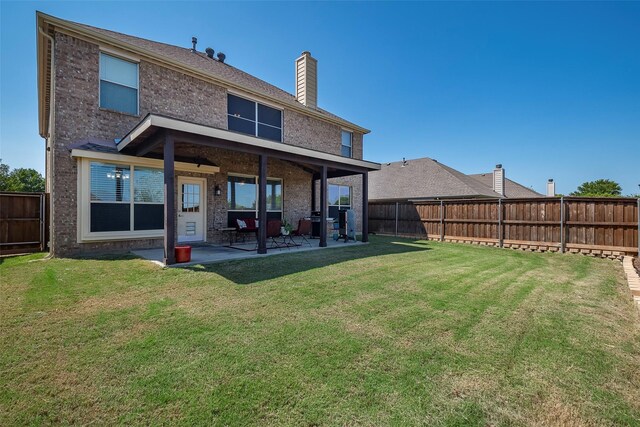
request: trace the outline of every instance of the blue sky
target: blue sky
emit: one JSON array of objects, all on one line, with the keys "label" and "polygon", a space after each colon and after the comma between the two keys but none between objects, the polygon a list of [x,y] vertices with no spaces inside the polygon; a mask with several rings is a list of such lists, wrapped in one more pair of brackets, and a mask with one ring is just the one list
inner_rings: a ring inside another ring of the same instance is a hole
[{"label": "blue sky", "polygon": [[365,138],[365,159],[382,162],[428,156],[466,173],[489,172],[497,162],[505,165],[507,176],[543,193],[547,178],[555,178],[558,192],[569,193],[584,181],[607,177],[620,182],[626,195],[640,191],[640,3],[548,3],[499,2],[495,3],[320,3],[100,2],[1,2],[0,158],[13,167],[31,167],[44,171],[44,143],[38,135],[35,38],[35,10],[63,18],[189,48],[191,36],[198,36],[200,49],[210,46],[226,54],[228,63],[293,93],[294,89],[293,60],[307,49],[319,60],[319,106],[372,130]]}]

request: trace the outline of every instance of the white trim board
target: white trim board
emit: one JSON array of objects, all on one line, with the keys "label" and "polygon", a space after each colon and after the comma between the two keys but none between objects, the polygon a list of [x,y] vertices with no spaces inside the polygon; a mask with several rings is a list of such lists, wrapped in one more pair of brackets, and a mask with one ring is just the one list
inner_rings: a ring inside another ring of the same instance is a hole
[{"label": "white trim board", "polygon": [[[70,157],[109,161],[128,164],[129,165],[147,166],[156,168],[163,169],[163,160],[159,159],[155,159],[111,153],[107,153],[78,149],[72,149]],[[202,165],[198,166],[197,164],[176,161],[175,164],[175,170],[189,172],[211,174],[217,173],[221,170],[218,166]]]}]

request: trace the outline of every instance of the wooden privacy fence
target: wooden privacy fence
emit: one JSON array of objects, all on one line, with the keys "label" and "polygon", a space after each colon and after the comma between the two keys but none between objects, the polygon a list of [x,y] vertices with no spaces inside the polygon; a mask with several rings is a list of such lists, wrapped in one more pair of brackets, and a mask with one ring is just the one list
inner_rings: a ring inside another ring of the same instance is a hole
[{"label": "wooden privacy fence", "polygon": [[461,242],[534,250],[585,253],[614,258],[627,254],[640,254],[638,231],[640,223],[640,199],[628,198],[595,198],[556,197],[552,198],[454,200],[409,202],[370,202],[369,207],[369,230],[374,233],[426,238],[433,240]]},{"label": "wooden privacy fence", "polygon": [[4,255],[9,254],[46,251],[48,231],[47,223],[48,209],[48,195],[44,193],[30,193],[0,192],[0,254]]}]

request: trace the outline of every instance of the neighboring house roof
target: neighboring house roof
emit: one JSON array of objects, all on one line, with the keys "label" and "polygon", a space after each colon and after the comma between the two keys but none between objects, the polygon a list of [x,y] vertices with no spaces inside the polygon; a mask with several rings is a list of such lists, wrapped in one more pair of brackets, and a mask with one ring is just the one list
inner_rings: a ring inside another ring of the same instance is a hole
[{"label": "neighboring house roof", "polygon": [[[467,175],[437,161],[426,157],[417,159],[382,164],[380,171],[369,172],[369,200],[398,200],[444,198],[496,198],[501,196],[492,190],[492,173],[487,174]],[[505,179],[506,197],[541,197],[543,196],[509,179]]]},{"label": "neighboring house roof", "polygon": [[[544,197],[543,195],[516,182],[505,177],[505,197],[512,198]],[[467,175],[470,177],[477,180],[492,189],[493,183],[493,172],[488,173],[476,174]]]},{"label": "neighboring house roof", "polygon": [[[185,71],[192,71],[213,79],[223,86],[235,88],[251,93],[303,113],[335,123],[358,132],[369,133],[369,130],[346,120],[323,109],[309,107],[297,101],[294,95],[264,81],[230,65],[208,58],[204,52],[194,52],[190,49],[149,40],[70,21],[65,20],[37,12],[38,24],[48,24],[66,29],[94,39],[103,40],[117,47],[156,59],[160,59],[167,66],[172,65],[181,68]],[[48,92],[48,88],[41,87],[41,96]],[[41,121],[49,119],[42,111]],[[44,80],[47,76],[38,76]],[[38,58],[40,63],[41,57],[39,53]],[[40,65],[46,68],[46,63]],[[47,72],[43,69],[42,74]],[[48,49],[45,44],[44,49]]]},{"label": "neighboring house roof", "polygon": [[403,161],[381,164],[381,171],[369,172],[369,200],[414,199],[428,198],[499,197],[491,188],[472,178],[433,159],[427,157],[408,160],[403,168]]}]

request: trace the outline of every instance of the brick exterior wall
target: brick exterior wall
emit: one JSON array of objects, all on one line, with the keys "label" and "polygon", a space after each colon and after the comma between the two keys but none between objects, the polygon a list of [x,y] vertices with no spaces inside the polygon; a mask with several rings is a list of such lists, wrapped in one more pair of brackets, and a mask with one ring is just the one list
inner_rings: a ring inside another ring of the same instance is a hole
[{"label": "brick exterior wall", "polygon": [[[111,140],[122,137],[148,113],[159,114],[218,128],[227,129],[227,92],[226,88],[141,60],[139,67],[139,116],[99,109],[99,46],[56,31],[55,36],[55,104],[54,127],[47,176],[51,193],[51,251],[54,256],[76,255],[162,246],[162,239],[147,239],[78,243],[78,227],[77,160],[70,157],[70,145],[86,139]],[[224,237],[216,230],[227,225],[227,178],[229,173],[258,175],[257,156],[223,150],[189,146],[177,144],[176,155],[199,155],[212,161],[220,167],[220,173],[206,175],[192,174],[176,171],[176,176],[202,176],[207,178],[207,241],[217,243]],[[283,108],[283,143],[340,155],[341,130],[339,126]],[[283,179],[283,217],[296,226],[298,219],[309,215],[311,208],[311,175],[301,167],[292,163],[270,159],[268,176]],[[361,188],[361,177],[340,178],[354,183],[354,206],[361,210],[361,195],[356,188]],[[354,158],[362,158],[362,135],[355,133],[353,139]],[[216,197],[213,192],[216,185],[220,186],[223,195]]]}]

